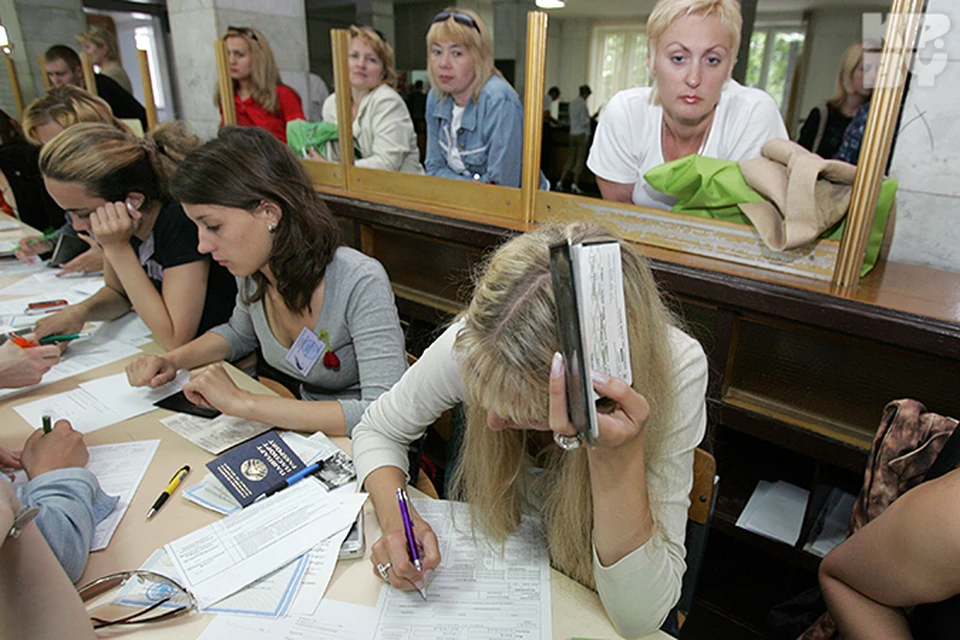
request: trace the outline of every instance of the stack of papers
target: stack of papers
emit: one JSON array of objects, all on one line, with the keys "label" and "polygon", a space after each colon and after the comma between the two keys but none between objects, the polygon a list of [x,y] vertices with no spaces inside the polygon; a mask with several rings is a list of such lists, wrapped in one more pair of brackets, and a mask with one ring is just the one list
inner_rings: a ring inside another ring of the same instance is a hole
[{"label": "stack of papers", "polygon": [[737,521],[737,526],[767,538],[783,542],[792,546],[796,544],[800,534],[809,493],[808,491],[782,481],[772,483],[761,480]]}]

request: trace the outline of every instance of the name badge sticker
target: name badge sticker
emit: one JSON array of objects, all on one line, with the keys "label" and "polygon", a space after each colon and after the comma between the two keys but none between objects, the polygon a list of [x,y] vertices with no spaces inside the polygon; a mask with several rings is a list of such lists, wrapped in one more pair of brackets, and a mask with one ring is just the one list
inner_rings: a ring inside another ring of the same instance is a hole
[{"label": "name badge sticker", "polygon": [[308,328],[304,327],[294,343],[285,355],[285,360],[291,364],[300,374],[306,376],[315,364],[325,352],[326,348],[324,344]]}]

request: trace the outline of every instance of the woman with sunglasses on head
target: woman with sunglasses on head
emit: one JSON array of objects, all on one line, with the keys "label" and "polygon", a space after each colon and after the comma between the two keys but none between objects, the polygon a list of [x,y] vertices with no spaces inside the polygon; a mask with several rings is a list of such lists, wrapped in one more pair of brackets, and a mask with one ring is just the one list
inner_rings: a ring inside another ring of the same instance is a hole
[{"label": "woman with sunglasses on head", "polygon": [[[352,25],[350,29],[351,39],[348,57],[351,100],[352,133],[361,157],[353,163],[359,167],[423,174],[414,126],[406,104],[396,89],[397,75],[394,66],[394,52],[381,33],[371,28]],[[336,124],[337,120],[337,100],[335,92],[327,98],[323,106],[323,121]],[[339,160],[339,146],[334,142],[331,160]]]},{"label": "woman with sunglasses on head", "polygon": [[143,140],[103,124],[78,124],[64,131],[43,147],[39,164],[50,196],[68,213],[75,229],[91,233],[104,249],[104,287],[88,299],[37,322],[36,337],[79,332],[88,320],[112,320],[133,309],[150,329],[157,341],[168,350],[185,343],[201,332],[226,320],[232,311],[236,284],[226,271],[197,250],[195,229],[168,191],[168,181],[177,164],[189,150],[199,145],[199,139],[188,133],[182,123],[160,125]]},{"label": "woman with sunglasses on head", "polygon": [[[278,68],[272,51],[264,35],[258,29],[243,27],[229,27],[223,39],[227,49],[228,64],[233,87],[236,118],[238,126],[257,126],[265,129],[286,144],[286,123],[292,120],[304,119],[301,99],[294,90],[281,82]],[[215,104],[220,107],[219,91],[215,97]]]},{"label": "woman with sunglasses on head", "polygon": [[[553,567],[599,593],[607,614],[622,636],[633,637],[657,630],[678,600],[684,571],[684,545],[695,449],[705,433],[707,362],[700,345],[676,326],[642,257],[634,247],[594,224],[548,225],[510,240],[492,255],[478,280],[470,304],[395,385],[369,408],[352,436],[358,478],[373,501],[384,536],[373,544],[371,559],[379,574],[397,589],[421,588],[441,561],[437,538],[427,523],[412,509],[415,538],[422,547],[422,573],[411,563],[395,490],[406,485],[407,449],[446,410],[461,402],[466,403],[466,422],[452,482],[454,499],[470,502],[474,525],[498,543],[516,530],[524,513],[541,516]],[[576,431],[567,418],[565,385],[550,264],[550,246],[564,242],[619,241],[633,385],[594,371],[593,389],[618,404],[616,411],[599,415],[599,436],[595,448],[573,448]]]},{"label": "woman with sunglasses on head", "polygon": [[434,16],[427,35],[428,71],[432,86],[426,104],[427,140],[425,167],[428,175],[516,187],[520,187],[523,137],[523,108],[518,94],[494,67],[493,47],[488,28],[475,12],[469,9],[449,8]]},{"label": "woman with sunglasses on head", "polygon": [[740,45],[742,18],[738,0],[658,0],[647,22],[648,51],[646,60],[653,86],[623,90],[612,98],[602,114],[586,165],[595,173],[603,199],[669,210],[677,200],[652,188],[643,177],[647,171],[661,164],[696,154],[707,157],[736,161],[759,157],[764,144],[771,139],[789,139],[774,98],[761,90],[742,86],[731,78]]},{"label": "woman with sunglasses on head", "polygon": [[[190,401],[215,408],[227,414],[296,430],[349,436],[366,407],[399,379],[406,367],[404,343],[390,283],[380,262],[340,244],[338,226],[292,152],[262,130],[225,126],[217,137],[186,157],[172,180],[172,190],[199,230],[199,250],[210,255],[239,279],[237,305],[229,322],[162,356],[143,356],[126,367],[132,385],[155,387],[172,379],[178,370],[216,363],[193,372],[184,390]],[[301,400],[249,393],[236,386],[218,361],[240,357],[259,347],[266,363],[298,382]]]}]

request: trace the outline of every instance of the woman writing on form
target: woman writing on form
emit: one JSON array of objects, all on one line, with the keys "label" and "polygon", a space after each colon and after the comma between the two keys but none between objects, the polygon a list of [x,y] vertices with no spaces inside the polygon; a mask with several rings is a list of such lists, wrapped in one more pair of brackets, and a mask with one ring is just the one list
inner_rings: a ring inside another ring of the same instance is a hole
[{"label": "woman writing on form", "polygon": [[765,142],[772,139],[787,139],[788,135],[774,99],[761,90],[744,87],[731,78],[740,43],[742,18],[737,0],[659,0],[649,18],[647,25],[648,48],[647,65],[653,82],[652,86],[621,91],[612,98],[601,116],[587,164],[595,174],[604,199],[669,210],[676,203],[676,199],[653,189],[642,176],[653,167],[694,154],[735,161],[758,157]]},{"label": "woman writing on form", "polygon": [[454,497],[470,503],[474,525],[499,542],[519,526],[521,513],[541,515],[553,567],[598,592],[609,616],[621,635],[632,637],[658,629],[679,597],[684,567],[684,541],[695,448],[704,435],[707,364],[699,344],[676,327],[641,256],[627,243],[620,241],[633,386],[601,373],[594,375],[594,389],[619,404],[617,411],[600,417],[600,434],[596,448],[560,449],[552,436],[577,433],[568,421],[549,257],[552,243],[619,240],[595,225],[577,223],[567,226],[547,226],[509,241],[490,258],[468,307],[396,384],[370,407],[352,437],[358,477],[372,497],[384,536],[372,546],[372,560],[398,589],[420,587],[441,561],[437,539],[429,525],[413,510],[414,534],[423,548],[423,574],[411,563],[395,493],[406,484],[407,448],[444,411],[462,401],[468,408],[460,458],[453,477]]},{"label": "woman writing on form", "polygon": [[228,274],[196,250],[196,235],[179,204],[169,197],[166,180],[176,166],[176,160],[198,143],[197,137],[187,134],[182,124],[164,124],[143,140],[104,124],[77,124],[62,132],[42,148],[39,165],[49,194],[69,215],[75,230],[92,234],[104,249],[104,287],[90,298],[37,322],[36,337],[79,332],[88,320],[112,320],[132,309],[142,318],[160,344],[169,350],[190,340],[198,333],[227,319],[232,309],[234,284]]},{"label": "woman writing on form", "polygon": [[382,266],[375,260],[340,244],[338,227],[292,152],[264,131],[254,128],[225,127],[216,138],[187,157],[174,177],[171,189],[199,230],[199,249],[227,268],[239,280],[237,305],[229,322],[162,356],[142,356],[126,368],[130,384],[156,386],[171,380],[179,369],[190,369],[245,355],[259,346],[268,364],[299,382],[300,400],[253,394],[237,388],[220,363],[193,372],[184,392],[192,401],[215,407],[224,413],[302,431],[322,431],[330,435],[350,435],[367,405],[397,381],[407,365],[404,344],[390,283]]}]

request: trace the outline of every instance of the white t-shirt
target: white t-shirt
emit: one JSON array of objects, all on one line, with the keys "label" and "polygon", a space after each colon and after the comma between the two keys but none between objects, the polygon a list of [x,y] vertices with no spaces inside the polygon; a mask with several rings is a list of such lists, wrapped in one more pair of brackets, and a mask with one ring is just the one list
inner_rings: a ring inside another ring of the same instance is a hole
[{"label": "white t-shirt", "polygon": [[[634,204],[669,210],[677,200],[651,188],[642,177],[647,171],[664,163],[661,141],[663,108],[650,103],[651,87],[622,90],[612,98],[602,114],[586,164],[594,174],[608,181],[634,185],[632,199]],[[734,80],[728,80],[723,86],[712,124],[702,151],[702,156],[737,161],[759,157],[763,144],[772,139],[789,139],[783,120],[772,97],[762,90],[742,86]]]},{"label": "white t-shirt", "polygon": [[457,172],[463,172],[466,168],[462,160],[457,142],[457,133],[461,126],[463,115],[465,110],[465,106],[462,107],[454,104],[452,110],[452,116],[450,129],[451,133],[450,148],[449,146],[447,162],[450,168]]}]

